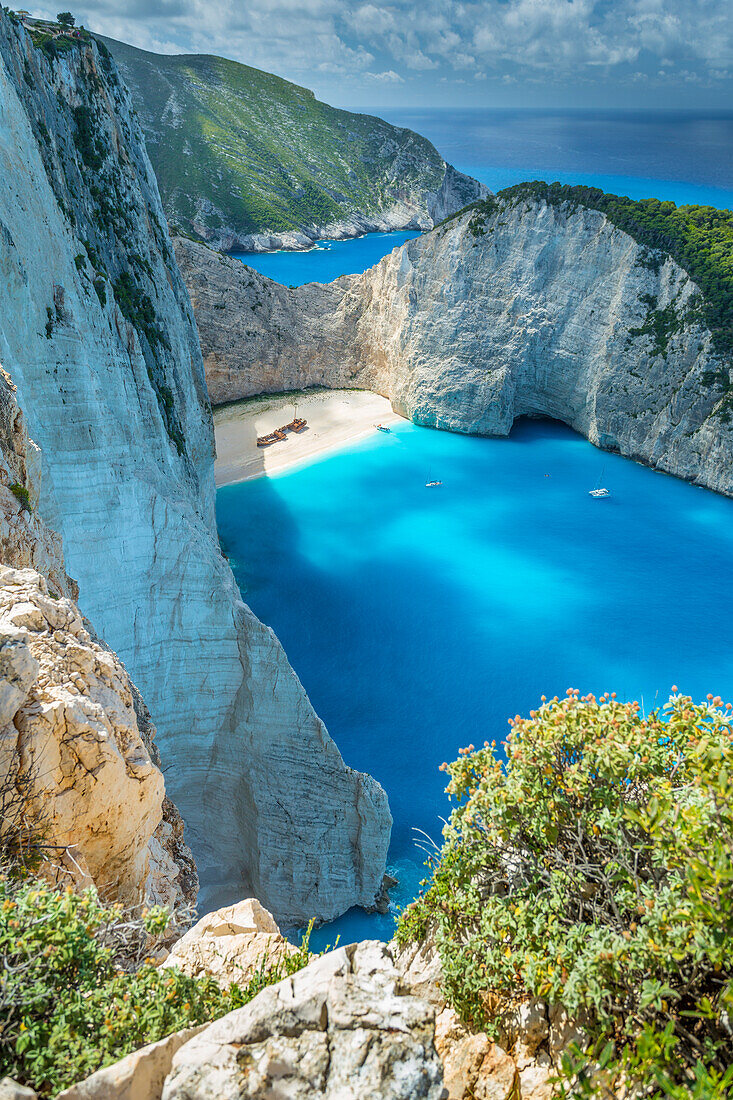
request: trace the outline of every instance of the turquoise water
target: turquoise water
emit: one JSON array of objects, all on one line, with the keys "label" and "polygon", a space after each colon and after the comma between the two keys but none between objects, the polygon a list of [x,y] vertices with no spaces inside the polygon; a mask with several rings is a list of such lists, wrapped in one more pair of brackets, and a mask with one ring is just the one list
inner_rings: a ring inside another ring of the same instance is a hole
[{"label": "turquoise water", "polygon": [[388,253],[409,239],[419,236],[418,232],[371,233],[348,241],[323,241],[305,252],[289,252],[259,253],[233,252],[232,255],[275,281],[291,286],[298,286],[308,282],[328,283],[343,274],[361,273],[377,263]]},{"label": "turquoise water", "polygon": [[[394,899],[402,905],[413,896],[423,872],[412,829],[419,826],[437,841],[448,809],[439,763],[454,758],[462,745],[505,736],[508,718],[569,687],[642,699],[647,709],[666,698],[673,683],[699,698],[709,691],[733,698],[733,620],[729,613],[728,579],[733,573],[733,502],[596,449],[568,429],[551,421],[522,421],[507,440],[471,439],[405,424],[292,472],[223,488],[217,494],[218,523],[223,545],[251,607],[278,634],[292,663],[348,763],[375,775],[387,790],[395,822],[389,864],[401,880]],[[314,944],[392,934],[393,918],[353,912],[315,934]],[[602,477],[612,496],[595,501],[587,493]],[[442,489],[425,489],[427,476],[444,480]]]}]

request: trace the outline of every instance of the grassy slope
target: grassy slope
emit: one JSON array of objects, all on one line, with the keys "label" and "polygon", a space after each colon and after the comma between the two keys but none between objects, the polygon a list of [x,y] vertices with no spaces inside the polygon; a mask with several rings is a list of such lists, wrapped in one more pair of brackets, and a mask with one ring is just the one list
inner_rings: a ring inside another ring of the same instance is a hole
[{"label": "grassy slope", "polygon": [[310,91],[275,76],[232,61],[208,55],[161,56],[105,39],[132,91],[169,219],[189,232],[199,199],[214,205],[205,220],[212,230],[229,224],[241,235],[266,229],[280,231],[333,221],[354,210],[374,215],[401,195],[440,188],[444,172],[443,159],[425,138],[372,117],[338,110],[316,100]]}]

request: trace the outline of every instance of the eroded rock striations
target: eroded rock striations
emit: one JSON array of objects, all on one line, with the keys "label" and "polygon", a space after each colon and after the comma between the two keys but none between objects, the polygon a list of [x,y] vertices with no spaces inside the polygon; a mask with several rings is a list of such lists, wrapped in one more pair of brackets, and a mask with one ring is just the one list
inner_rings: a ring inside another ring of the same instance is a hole
[{"label": "eroded rock striations", "polygon": [[177,254],[194,304],[213,403],[233,400],[262,390],[277,391],[315,385],[365,387],[389,397],[395,409],[418,423],[442,429],[488,435],[507,435],[518,416],[549,416],[565,422],[596,444],[729,495],[733,494],[732,435],[724,396],[732,365],[716,351],[699,309],[700,291],[686,272],[665,253],[652,253],[599,212],[575,203],[549,204],[538,198],[496,197],[487,213],[468,211],[391,253],[367,273],[290,290],[190,241],[176,241]]},{"label": "eroded rock striations", "polygon": [[107,51],[81,40],[50,62],[8,14],[0,12],[0,362],[17,388],[17,399],[41,456],[37,513],[61,538],[68,571],[79,583],[79,608],[122,659],[151,710],[167,765],[166,782],[186,821],[209,902],[254,893],[288,926],[315,916],[326,920],[354,904],[371,904],[381,884],[391,824],[385,794],[375,781],[346,767],[272,633],[244,605],[218,544],[214,520],[213,433],[198,342],[190,305],[171,249],[155,180],[127,92]]}]

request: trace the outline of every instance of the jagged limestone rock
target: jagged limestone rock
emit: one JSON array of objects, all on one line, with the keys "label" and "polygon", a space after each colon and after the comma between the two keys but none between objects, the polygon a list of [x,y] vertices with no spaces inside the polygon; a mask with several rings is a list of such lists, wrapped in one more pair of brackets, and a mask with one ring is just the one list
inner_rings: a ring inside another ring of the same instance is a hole
[{"label": "jagged limestone rock", "polygon": [[404,992],[387,945],[368,941],[340,949],[315,960],[296,975],[262,991],[251,1003],[217,1021],[177,1051],[162,1093],[163,1100],[242,1100],[276,1094],[295,1100],[406,1100],[440,1100],[443,1094],[441,1066],[433,1043],[434,1016],[429,1004]]},{"label": "jagged limestone rock", "polygon": [[211,975],[225,988],[234,983],[245,987],[257,970],[275,967],[287,956],[298,950],[284,938],[272,916],[256,900],[251,898],[205,915],[175,943],[163,966],[176,968],[191,976]]},{"label": "jagged limestone rock", "polygon": [[144,744],[138,728],[129,678],[116,656],[91,638],[75,605],[67,597],[52,596],[43,577],[31,569],[16,570],[0,564],[0,774],[16,783],[24,798],[26,819],[51,846],[41,872],[55,881],[70,881],[78,886],[95,885],[102,896],[135,905],[152,895],[173,909],[184,904],[177,865],[156,835],[163,818],[164,780]]},{"label": "jagged limestone rock", "polygon": [[199,346],[189,301],[175,263],[153,174],[127,91],[108,55],[80,40],[54,63],[33,46],[26,32],[0,11],[0,362],[11,377],[31,435],[41,449],[42,479],[35,509],[62,540],[67,568],[79,583],[79,608],[120,657],[150,708],[165,758],[167,788],[184,817],[201,872],[205,904],[221,904],[248,893],[260,897],[285,927],[336,916],[354,904],[371,905],[381,885],[391,824],[386,795],[374,780],[347,767],[313,708],[274,635],[246,609],[218,543],[214,517],[213,433]]},{"label": "jagged limestone rock", "polygon": [[[315,385],[367,388],[390,398],[394,409],[421,425],[474,434],[506,436],[518,416],[548,416],[565,422],[595,443],[696,483],[733,496],[733,430],[719,408],[721,393],[708,380],[731,372],[731,363],[719,355],[694,306],[700,291],[684,270],[668,256],[650,265],[647,250],[596,210],[571,204],[549,205],[538,199],[509,200],[499,197],[491,214],[477,227],[470,211],[397,249],[364,274],[344,276],[329,285],[311,284],[290,290],[193,242],[178,240],[175,247],[196,313],[212,400],[217,403],[264,391],[288,390]],[[674,310],[676,321],[663,349],[657,347],[649,318],[652,310]]]}]

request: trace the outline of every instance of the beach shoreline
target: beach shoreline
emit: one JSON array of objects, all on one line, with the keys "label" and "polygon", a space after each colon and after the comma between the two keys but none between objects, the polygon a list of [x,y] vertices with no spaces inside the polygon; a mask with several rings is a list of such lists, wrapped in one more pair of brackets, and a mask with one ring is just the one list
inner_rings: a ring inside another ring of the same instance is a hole
[{"label": "beach shoreline", "polygon": [[[217,407],[213,409],[216,447],[215,476],[216,487],[270,475],[308,463],[328,452],[363,439],[375,432],[377,423],[389,426],[400,422],[404,419],[394,412],[386,398],[365,390],[320,390],[264,395]],[[257,437],[268,434],[293,419],[297,405],[297,416],[306,420],[307,428],[301,433],[288,432],[286,439],[265,447],[257,447]]]}]

